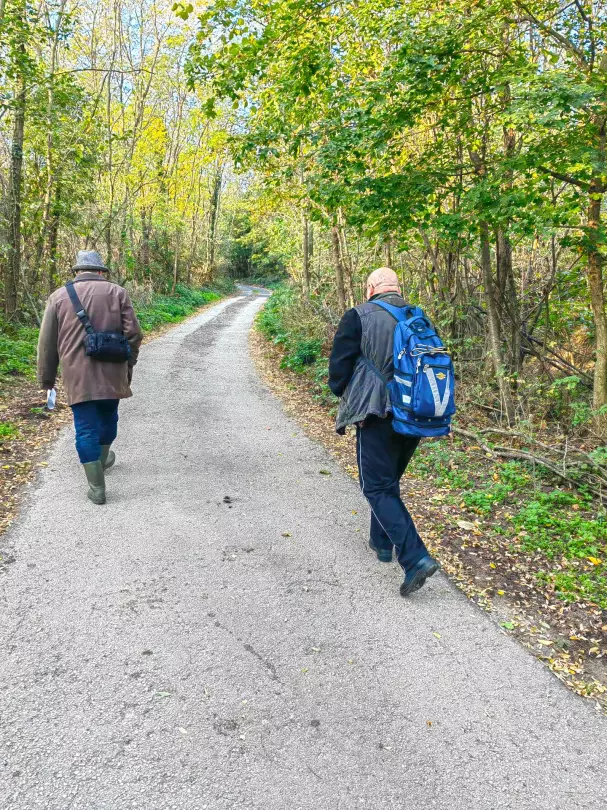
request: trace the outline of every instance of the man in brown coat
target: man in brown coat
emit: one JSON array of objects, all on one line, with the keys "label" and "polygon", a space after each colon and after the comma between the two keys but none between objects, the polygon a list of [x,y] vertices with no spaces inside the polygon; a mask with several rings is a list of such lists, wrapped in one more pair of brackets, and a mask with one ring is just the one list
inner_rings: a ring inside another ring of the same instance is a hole
[{"label": "man in brown coat", "polygon": [[113,465],[116,457],[109,447],[117,436],[118,410],[119,401],[132,395],[130,386],[133,368],[137,361],[142,333],[127,292],[120,286],[109,281],[107,277],[108,271],[97,251],[79,251],[74,269],[74,288],[95,332],[123,333],[130,347],[130,359],[123,362],[109,362],[86,356],[84,344],[86,333],[65,286],[54,292],[48,300],[40,331],[38,347],[38,380],[43,389],[50,390],[54,387],[58,368],[61,364],[62,378],[73,413],[76,436],[76,448],[89,484],[88,498],[96,504],[105,504],[105,480],[104,471]]}]

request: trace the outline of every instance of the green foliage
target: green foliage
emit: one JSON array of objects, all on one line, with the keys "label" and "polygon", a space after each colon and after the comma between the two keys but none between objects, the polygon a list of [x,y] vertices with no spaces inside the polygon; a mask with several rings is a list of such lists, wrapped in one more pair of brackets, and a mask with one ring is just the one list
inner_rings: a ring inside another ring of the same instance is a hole
[{"label": "green foliage", "polygon": [[[602,127],[606,115],[604,58],[600,57],[607,34],[607,0],[569,5],[548,0],[429,3],[425,0],[319,5],[309,0],[212,0],[205,7],[187,68],[192,85],[209,93],[209,110],[228,102],[242,112],[242,125],[229,140],[235,162],[264,176],[268,188],[299,206],[301,215],[326,231],[344,226],[339,247],[345,275],[353,274],[355,285],[336,296],[328,265],[335,263],[330,240],[312,251],[311,273],[302,273],[301,246],[288,270],[338,314],[384,248],[401,274],[407,296],[426,307],[462,360],[484,378],[483,405],[507,414],[509,422],[523,411],[559,421],[571,432],[588,433],[605,396],[599,372],[594,405],[587,387],[574,392],[554,391],[546,413],[540,389],[520,382],[526,368],[545,385],[557,373],[590,375],[594,359],[605,355],[594,321],[603,318],[601,288],[589,299],[587,282],[601,275],[587,270],[606,263],[607,233],[600,203],[607,193],[606,150]],[[490,321],[500,333],[496,341],[487,340]],[[486,273],[478,272],[480,247],[484,250]]]},{"label": "green foliage", "polygon": [[322,335],[322,324],[316,324],[316,336],[309,337],[315,332],[310,327],[309,314],[301,312],[302,298],[293,288],[283,286],[277,288],[257,317],[256,327],[271,341],[283,347],[284,353],[281,365],[285,368],[308,375],[313,383],[313,392],[316,399],[324,404],[334,406],[337,401],[327,385],[328,371],[328,361],[325,353],[326,345]]},{"label": "green foliage", "polygon": [[552,584],[563,601],[590,600],[607,609],[607,517],[603,511],[594,512],[592,502],[578,493],[557,488],[548,488],[545,476],[535,477],[531,467],[519,461],[496,462],[472,466],[467,452],[459,445],[451,446],[444,442],[424,442],[412,460],[410,472],[449,492],[444,501],[474,513],[486,522],[482,531],[499,536],[510,545],[511,553],[533,555],[540,554],[544,561],[537,576],[539,581]]},{"label": "green foliage", "polygon": [[576,428],[589,423],[594,418],[590,400],[590,390],[584,386],[579,376],[571,375],[556,379],[548,389],[546,393],[553,403],[554,416],[564,423],[569,424]]},{"label": "green foliage", "polygon": [[279,287],[268,300],[259,314],[257,318],[257,327],[264,335],[275,343],[284,343],[287,339],[287,334],[284,325],[284,311],[292,299],[293,295],[292,291],[286,287]]},{"label": "green foliage", "polygon": [[602,515],[595,519],[587,514],[590,504],[574,494],[555,489],[549,492],[538,492],[527,503],[523,503],[513,519],[513,524],[516,529],[525,531],[520,547],[529,551],[541,550],[550,560],[562,555],[569,559],[576,558],[599,557],[603,553],[607,553],[607,523]]},{"label": "green foliage", "polygon": [[291,349],[283,360],[283,365],[288,368],[298,371],[302,371],[305,367],[317,363],[322,346],[321,340],[297,339],[293,342]]},{"label": "green foliage", "polygon": [[233,278],[246,279],[266,285],[274,283],[284,282],[289,263],[297,249],[297,244],[287,211],[282,211],[269,194],[255,187],[241,197],[234,200],[229,205],[227,215],[231,217],[232,225],[229,236],[222,246],[223,263],[224,271]]},{"label": "green foliage", "polygon": [[18,439],[20,437],[20,433],[16,426],[9,422],[5,421],[0,421],[0,443],[3,441]]},{"label": "green foliage", "polygon": [[16,376],[25,376],[33,379],[35,375],[35,361],[38,333],[38,329],[22,327],[13,327],[0,320],[0,380]]}]

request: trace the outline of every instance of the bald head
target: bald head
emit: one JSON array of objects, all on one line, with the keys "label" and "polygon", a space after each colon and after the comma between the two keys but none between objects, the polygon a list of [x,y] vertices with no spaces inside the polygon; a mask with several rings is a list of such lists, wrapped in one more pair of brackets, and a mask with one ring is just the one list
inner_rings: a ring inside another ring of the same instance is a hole
[{"label": "bald head", "polygon": [[367,279],[367,297],[370,298],[375,295],[385,293],[394,292],[400,294],[400,284],[397,274],[391,268],[383,267],[372,272]]}]

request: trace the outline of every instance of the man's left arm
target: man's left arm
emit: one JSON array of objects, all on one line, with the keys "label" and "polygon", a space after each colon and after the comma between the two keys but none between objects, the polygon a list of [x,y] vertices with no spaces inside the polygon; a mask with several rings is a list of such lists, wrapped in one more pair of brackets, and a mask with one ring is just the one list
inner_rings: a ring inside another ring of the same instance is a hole
[{"label": "man's left arm", "polygon": [[359,313],[354,309],[350,309],[343,316],[339,324],[334,340],[329,363],[329,387],[336,396],[341,397],[350,381],[358,358],[361,352],[362,328]]}]

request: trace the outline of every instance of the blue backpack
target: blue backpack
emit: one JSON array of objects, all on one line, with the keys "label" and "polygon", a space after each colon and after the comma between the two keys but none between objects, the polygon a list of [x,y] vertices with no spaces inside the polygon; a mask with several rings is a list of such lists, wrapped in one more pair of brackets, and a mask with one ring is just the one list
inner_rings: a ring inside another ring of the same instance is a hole
[{"label": "blue backpack", "polygon": [[393,361],[394,365],[394,376],[392,380],[385,380],[390,397],[393,415],[393,428],[397,433],[418,437],[437,437],[449,434],[451,418],[455,412],[455,382],[453,365],[449,354],[432,324],[421,308],[409,306],[399,308],[381,301],[372,301],[395,318]]}]

